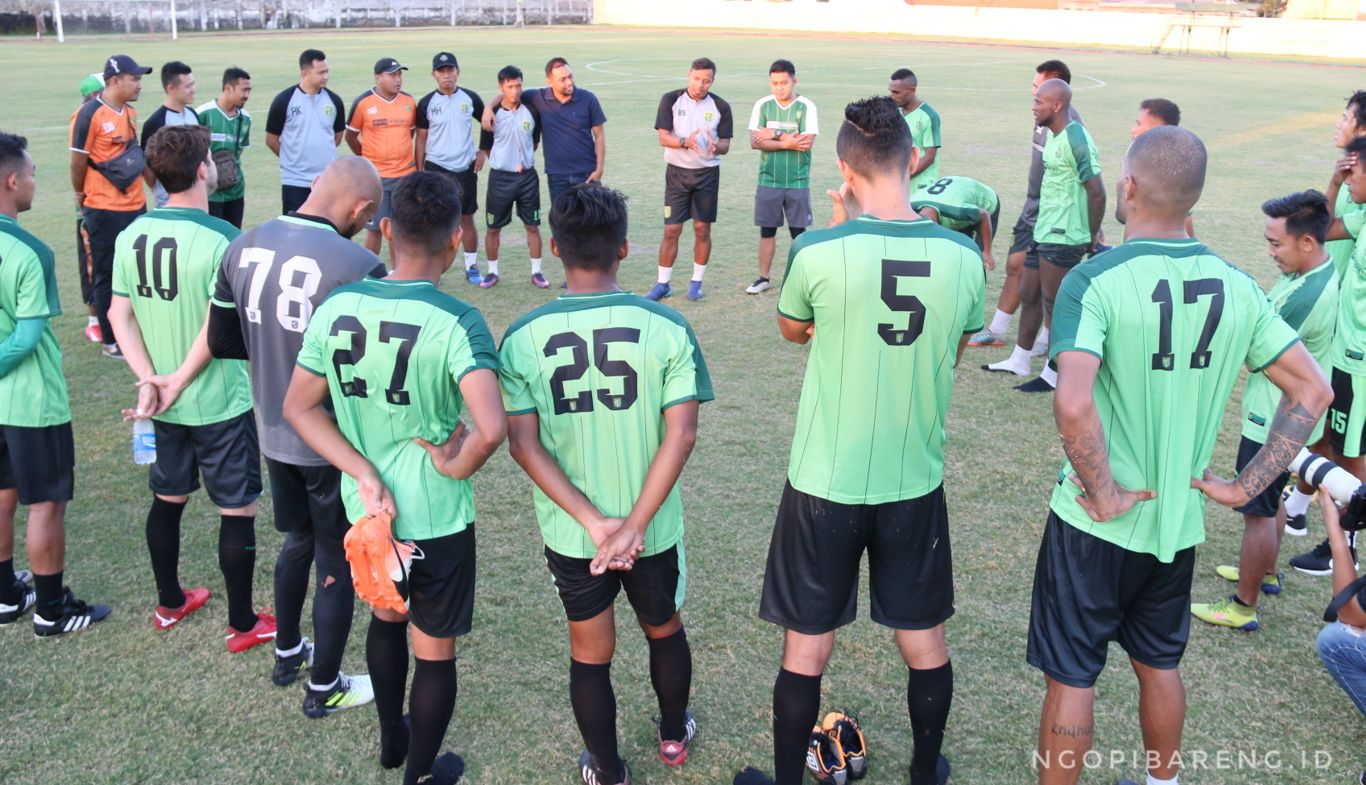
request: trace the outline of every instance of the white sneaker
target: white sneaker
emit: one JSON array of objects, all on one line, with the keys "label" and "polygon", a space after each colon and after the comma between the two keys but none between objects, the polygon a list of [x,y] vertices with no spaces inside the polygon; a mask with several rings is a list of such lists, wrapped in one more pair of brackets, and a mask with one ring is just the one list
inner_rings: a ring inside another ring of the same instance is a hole
[{"label": "white sneaker", "polygon": [[747,294],[756,295],[768,290],[773,287],[770,280],[761,276],[753,282],[746,290]]},{"label": "white sneaker", "polygon": [[328,690],[315,690],[310,686],[305,687],[306,696],[303,705],[304,714],[311,718],[320,718],[345,709],[353,708],[367,704],[374,700],[373,687],[369,675],[349,676],[339,672],[337,682]]}]

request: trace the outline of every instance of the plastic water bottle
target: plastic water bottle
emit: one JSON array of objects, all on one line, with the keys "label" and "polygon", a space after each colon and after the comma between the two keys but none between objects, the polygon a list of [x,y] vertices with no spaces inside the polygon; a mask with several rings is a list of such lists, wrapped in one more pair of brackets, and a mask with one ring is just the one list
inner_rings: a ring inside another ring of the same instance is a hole
[{"label": "plastic water bottle", "polygon": [[132,451],[135,464],[142,465],[154,463],[157,457],[156,450],[156,437],[152,421],[148,419],[134,420],[132,432]]}]

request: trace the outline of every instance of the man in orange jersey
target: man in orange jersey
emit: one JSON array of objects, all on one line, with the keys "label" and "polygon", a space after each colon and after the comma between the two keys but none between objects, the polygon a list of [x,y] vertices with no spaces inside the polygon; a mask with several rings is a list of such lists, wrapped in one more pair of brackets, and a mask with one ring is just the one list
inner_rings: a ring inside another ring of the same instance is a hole
[{"label": "man in orange jersey", "polygon": [[103,343],[103,356],[123,359],[107,317],[112,296],[112,275],[115,240],[120,232],[146,210],[143,180],[145,161],[138,140],[136,113],[129,104],[139,98],[142,76],[151,72],[152,68],[140,66],[128,55],[116,55],[106,60],[103,73],[105,86],[95,99],[87,101],[73,114],[70,124],[70,173],[77,206],[82,212],[82,222],[88,236],[92,261],[94,300]]},{"label": "man in orange jersey", "polygon": [[377,61],[374,67],[375,87],[360,95],[352,105],[345,133],[346,142],[353,152],[370,160],[379,172],[383,185],[383,199],[380,208],[366,228],[365,247],[378,255],[381,247],[380,221],[389,215],[392,192],[400,179],[415,170],[413,139],[416,127],[416,100],[402,89],[403,71],[409,70],[393,58],[385,57]]}]

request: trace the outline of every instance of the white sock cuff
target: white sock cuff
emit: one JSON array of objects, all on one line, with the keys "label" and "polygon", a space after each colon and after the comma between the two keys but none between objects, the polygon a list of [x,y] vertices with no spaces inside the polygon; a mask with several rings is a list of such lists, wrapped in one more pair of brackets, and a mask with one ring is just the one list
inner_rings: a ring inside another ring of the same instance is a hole
[{"label": "white sock cuff", "polygon": [[670,284],[672,273],[672,267],[668,267],[658,266],[658,275],[657,282],[663,284]]},{"label": "white sock cuff", "polygon": [[1030,359],[1030,350],[1017,345],[1013,347],[1010,361],[1028,366]]},{"label": "white sock cuff", "polygon": [[1003,336],[1008,329],[1013,318],[1013,315],[997,309],[987,330],[994,335],[999,336]]},{"label": "white sock cuff", "polygon": [[693,268],[692,281],[700,281],[702,280],[706,270],[706,265],[693,264]]}]

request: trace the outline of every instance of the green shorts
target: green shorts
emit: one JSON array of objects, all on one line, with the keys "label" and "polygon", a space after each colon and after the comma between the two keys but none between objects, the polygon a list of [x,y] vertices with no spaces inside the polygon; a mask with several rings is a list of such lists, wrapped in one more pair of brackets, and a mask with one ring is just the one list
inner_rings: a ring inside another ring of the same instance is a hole
[{"label": "green shorts", "polygon": [[1327,412],[1327,419],[1330,436],[1330,444],[1339,455],[1350,458],[1360,457],[1363,453],[1363,433],[1366,429],[1366,376],[1353,375],[1334,367],[1331,374],[1331,381],[1334,398]]}]

